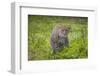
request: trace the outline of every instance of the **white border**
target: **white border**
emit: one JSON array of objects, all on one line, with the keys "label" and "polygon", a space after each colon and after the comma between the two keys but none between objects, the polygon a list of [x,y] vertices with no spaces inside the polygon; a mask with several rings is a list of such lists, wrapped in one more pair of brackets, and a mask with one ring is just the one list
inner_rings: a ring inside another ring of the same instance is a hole
[{"label": "white border", "polygon": [[[35,4],[19,3],[12,3],[12,62],[12,67],[11,71],[14,73],[31,72],[44,72],[51,71],[64,70],[82,68],[91,69],[89,68],[94,67],[95,63],[95,57],[93,57],[94,51],[95,47],[94,49],[95,31],[95,25],[96,23],[95,18],[96,10],[93,8],[73,7],[69,6],[65,7],[51,7],[53,6],[46,7],[42,5],[36,6],[33,5]],[[27,58],[28,58],[27,55],[27,36],[28,29],[27,27],[28,23],[27,16],[28,14],[39,15],[50,15],[67,16],[73,16],[88,17],[88,38],[89,36],[88,43],[88,51],[89,55],[88,59],[83,59],[65,60],[67,59],[61,60],[54,60],[34,61],[28,61]]]}]

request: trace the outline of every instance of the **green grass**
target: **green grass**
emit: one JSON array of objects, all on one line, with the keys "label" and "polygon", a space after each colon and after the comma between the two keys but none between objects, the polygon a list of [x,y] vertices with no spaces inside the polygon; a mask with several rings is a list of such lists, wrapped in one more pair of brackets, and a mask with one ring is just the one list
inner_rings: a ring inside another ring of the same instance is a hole
[{"label": "green grass", "polygon": [[[88,19],[85,17],[65,17],[61,16],[63,17],[57,16],[41,16],[29,15],[28,18],[28,60],[43,60],[60,59],[74,59],[87,58],[88,56],[88,29],[87,31],[88,27]],[[50,44],[50,36],[53,29],[57,23],[59,23],[70,24],[68,25],[72,28],[71,29],[68,35],[69,43],[69,47],[64,47],[61,51],[56,53],[57,54],[53,54],[52,51],[53,51]]]}]

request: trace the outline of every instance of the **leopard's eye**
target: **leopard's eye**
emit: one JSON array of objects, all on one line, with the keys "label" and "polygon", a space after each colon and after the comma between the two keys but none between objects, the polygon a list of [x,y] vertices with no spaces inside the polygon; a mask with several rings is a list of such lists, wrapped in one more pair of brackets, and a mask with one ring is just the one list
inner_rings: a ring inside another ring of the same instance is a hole
[{"label": "leopard's eye", "polygon": [[69,31],[67,29],[64,31]]}]

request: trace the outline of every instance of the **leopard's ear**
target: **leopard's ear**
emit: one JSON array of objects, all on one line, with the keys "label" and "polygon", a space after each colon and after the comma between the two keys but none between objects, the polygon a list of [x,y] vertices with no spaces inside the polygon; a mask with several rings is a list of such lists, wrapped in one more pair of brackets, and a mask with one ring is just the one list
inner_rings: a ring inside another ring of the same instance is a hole
[{"label": "leopard's ear", "polygon": [[69,32],[71,28],[71,25],[69,24],[67,24],[67,27],[66,27]]},{"label": "leopard's ear", "polygon": [[71,27],[69,26],[67,26],[66,30],[69,31],[70,31]]}]

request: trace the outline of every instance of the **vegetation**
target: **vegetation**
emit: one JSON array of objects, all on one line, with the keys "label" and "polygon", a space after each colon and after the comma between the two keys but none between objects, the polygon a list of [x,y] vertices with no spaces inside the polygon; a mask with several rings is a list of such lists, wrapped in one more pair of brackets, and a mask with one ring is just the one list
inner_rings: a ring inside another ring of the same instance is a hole
[{"label": "vegetation", "polygon": [[[43,60],[60,59],[74,59],[87,58],[88,56],[88,29],[87,31],[88,27],[88,21],[87,23],[88,19],[85,17],[72,17],[56,16],[43,16],[29,15],[28,18],[28,60]],[[62,23],[66,24],[71,27],[71,29],[68,35],[69,43],[69,47],[64,47],[61,51],[56,53],[57,54],[54,54],[50,44],[50,36],[53,29],[57,23]]]}]

